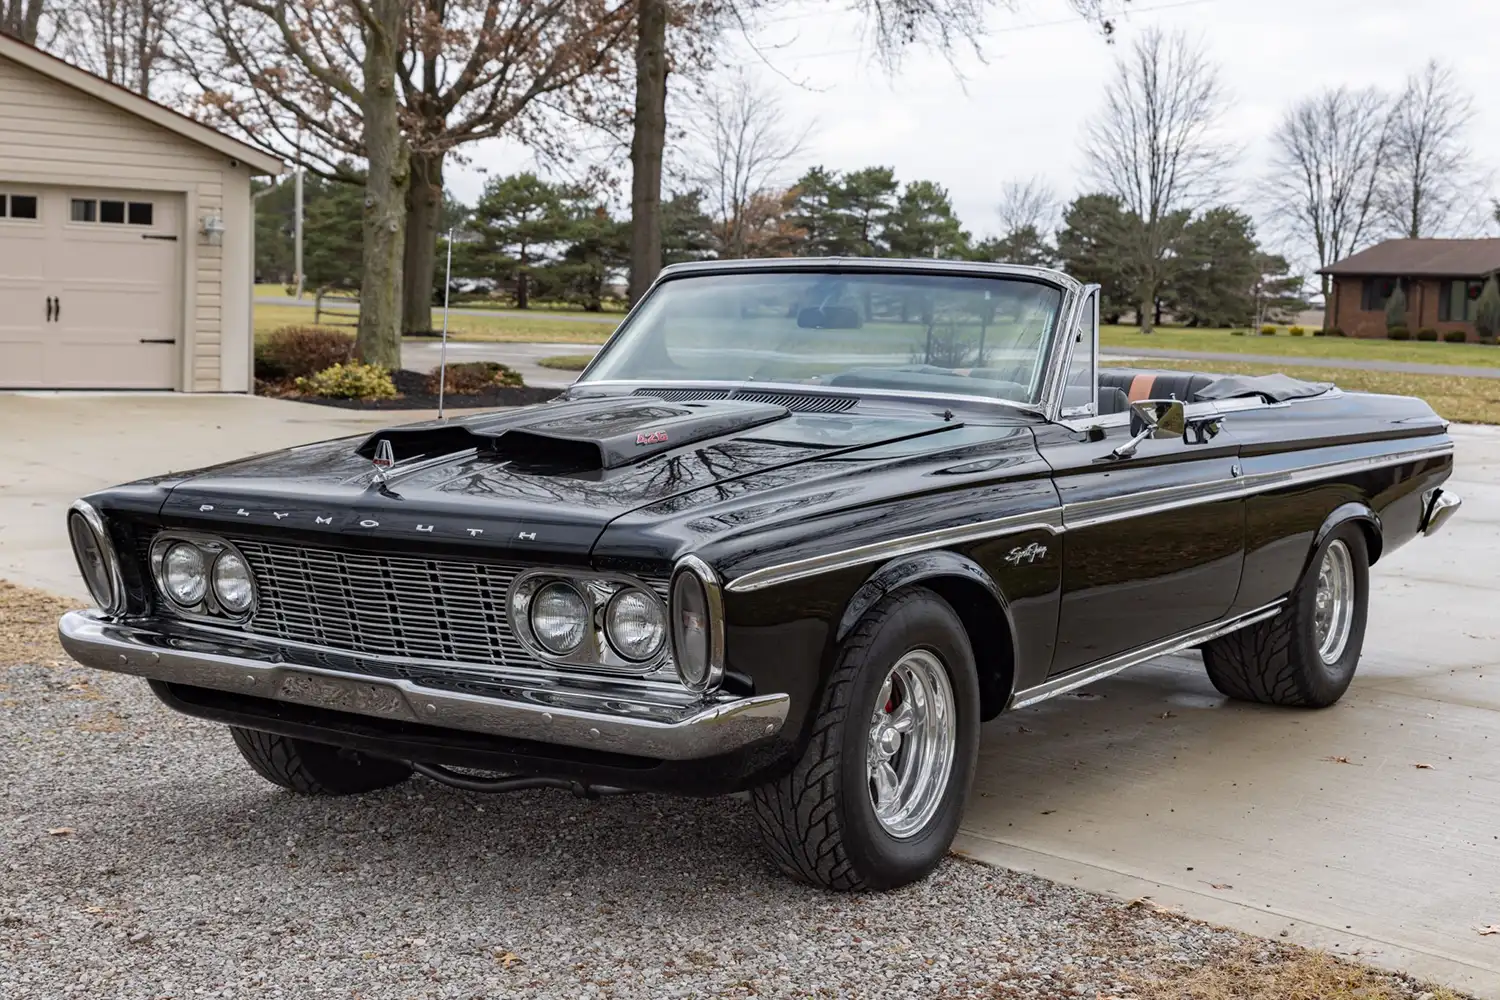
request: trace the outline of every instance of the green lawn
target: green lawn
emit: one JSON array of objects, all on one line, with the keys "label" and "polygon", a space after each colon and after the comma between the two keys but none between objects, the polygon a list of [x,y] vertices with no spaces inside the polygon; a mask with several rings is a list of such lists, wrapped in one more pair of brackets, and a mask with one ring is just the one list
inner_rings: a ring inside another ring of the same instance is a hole
[{"label": "green lawn", "polygon": [[1346,390],[1414,396],[1425,399],[1439,415],[1454,421],[1500,425],[1500,379],[1454,376],[1416,375],[1387,372],[1230,362],[1167,361],[1151,359],[1138,362],[1120,362],[1104,361],[1105,365],[1146,366],[1152,369],[1198,370],[1221,374],[1261,375],[1280,372],[1296,378],[1319,382],[1331,382]]},{"label": "green lawn", "polygon": [[583,371],[592,360],[593,355],[582,354],[580,355],[560,355],[544,357],[536,362],[539,366],[552,369],[571,371]]},{"label": "green lawn", "polygon": [[1152,335],[1142,335],[1135,327],[1105,326],[1101,332],[1101,346],[1118,349],[1141,348],[1202,352],[1272,355],[1307,359],[1326,358],[1369,359],[1399,362],[1500,367],[1500,348],[1489,345],[1312,336],[1311,329],[1303,337],[1291,337],[1283,327],[1275,336],[1264,336],[1256,332],[1234,337],[1227,329],[1158,328]]},{"label": "green lawn", "polygon": [[[558,319],[508,315],[480,316],[450,314],[449,334],[458,340],[519,343],[602,344],[614,330],[614,324],[595,322],[572,322]],[[312,325],[313,311],[306,307],[257,303],[254,312],[255,335],[260,338],[280,327]],[[325,312],[322,325],[352,330],[352,322],[358,312],[347,309],[331,320]],[[434,311],[433,329],[441,329],[441,312]]]}]

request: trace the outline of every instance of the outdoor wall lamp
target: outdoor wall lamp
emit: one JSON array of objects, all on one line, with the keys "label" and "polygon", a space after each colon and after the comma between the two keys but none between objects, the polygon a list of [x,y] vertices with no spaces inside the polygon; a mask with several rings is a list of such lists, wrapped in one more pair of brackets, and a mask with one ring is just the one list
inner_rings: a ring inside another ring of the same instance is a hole
[{"label": "outdoor wall lamp", "polygon": [[200,222],[200,233],[203,238],[203,243],[212,246],[221,245],[225,228],[222,217],[215,215],[205,215]]}]

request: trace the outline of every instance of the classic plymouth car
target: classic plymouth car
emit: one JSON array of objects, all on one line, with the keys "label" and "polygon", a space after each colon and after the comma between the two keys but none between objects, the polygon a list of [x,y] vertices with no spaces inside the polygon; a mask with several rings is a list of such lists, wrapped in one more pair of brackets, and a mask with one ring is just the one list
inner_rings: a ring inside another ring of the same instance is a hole
[{"label": "classic plymouth car", "polygon": [[587,795],[646,790],[705,795],[746,791],[770,858],[791,876],[834,889],[893,888],[931,872],[954,838],[974,773],[981,724],[1170,652],[1198,648],[1211,682],[1227,697],[1286,706],[1327,707],[1349,687],[1362,650],[1372,563],[1453,515],[1452,444],[1443,421],[1419,399],[1350,393],[1278,376],[1252,378],[1099,366],[1099,290],[1052,270],[962,262],[803,259],[698,263],[668,268],[573,387],[549,404],[395,428],[121,486],[79,500],[68,519],[79,567],[99,607],[61,619],[62,643],[81,664],[145,677],[167,706],[226,725],[253,770],[296,793],[332,795],[372,791],[420,775],[481,792],[553,785]]}]

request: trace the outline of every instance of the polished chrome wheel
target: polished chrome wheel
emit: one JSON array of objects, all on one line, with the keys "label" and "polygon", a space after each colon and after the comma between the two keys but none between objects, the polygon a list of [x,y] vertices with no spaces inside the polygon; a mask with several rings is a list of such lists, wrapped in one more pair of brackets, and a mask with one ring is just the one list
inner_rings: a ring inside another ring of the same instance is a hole
[{"label": "polished chrome wheel", "polygon": [[1355,585],[1353,563],[1348,547],[1342,540],[1334,540],[1325,551],[1319,571],[1315,600],[1315,637],[1320,657],[1325,664],[1331,665],[1339,661],[1344,652],[1350,636],[1355,606]]},{"label": "polished chrome wheel", "polygon": [[885,677],[872,715],[867,750],[867,771],[869,792],[877,820],[890,835],[897,838],[911,837],[924,828],[936,812],[944,796],[954,761],[956,741],[956,713],[952,688],[944,665],[931,651],[914,650],[901,657]]}]

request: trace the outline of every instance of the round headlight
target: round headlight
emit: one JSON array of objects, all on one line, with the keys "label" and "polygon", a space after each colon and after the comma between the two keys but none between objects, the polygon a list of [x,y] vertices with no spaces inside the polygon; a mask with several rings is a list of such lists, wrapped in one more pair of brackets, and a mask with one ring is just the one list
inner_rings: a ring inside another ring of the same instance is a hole
[{"label": "round headlight", "polygon": [[161,566],[161,582],[169,597],[183,607],[192,607],[201,603],[207,592],[207,573],[202,552],[197,546],[184,542],[178,542],[171,545],[164,554]]},{"label": "round headlight", "polygon": [[532,600],[529,614],[531,629],[537,641],[548,651],[556,655],[566,655],[577,649],[587,633],[589,622],[589,607],[578,591],[568,584],[554,582],[542,587]]},{"label": "round headlight", "polygon": [[700,691],[709,684],[711,669],[711,625],[707,594],[701,580],[693,572],[679,572],[673,580],[671,604],[673,650],[679,677],[689,687]]},{"label": "round headlight", "polygon": [[115,598],[111,574],[101,541],[93,529],[82,515],[74,513],[69,518],[69,532],[78,567],[95,602],[104,610],[111,609]]},{"label": "round headlight", "polygon": [[660,602],[653,596],[637,588],[627,588],[618,592],[610,601],[605,617],[606,635],[613,648],[624,658],[635,661],[644,661],[652,658],[661,650],[666,634],[666,623]]},{"label": "round headlight", "polygon": [[249,568],[242,557],[234,551],[224,550],[215,560],[212,573],[212,583],[214,595],[223,609],[232,614],[243,614],[249,610],[254,601],[254,583]]}]

